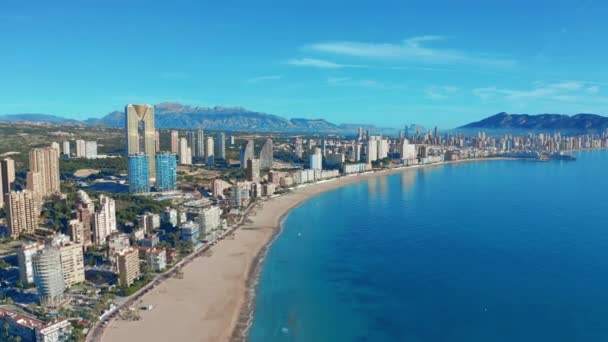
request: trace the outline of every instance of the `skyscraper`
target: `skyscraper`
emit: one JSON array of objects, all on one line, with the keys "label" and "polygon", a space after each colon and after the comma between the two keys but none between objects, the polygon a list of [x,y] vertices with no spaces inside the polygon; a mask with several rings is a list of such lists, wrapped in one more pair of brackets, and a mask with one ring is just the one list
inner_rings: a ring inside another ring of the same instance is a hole
[{"label": "skyscraper", "polygon": [[155,132],[154,136],[155,140],[155,151],[156,153],[160,152],[160,134],[158,129],[156,129]]},{"label": "skyscraper", "polygon": [[149,157],[142,153],[138,154],[133,154],[128,156],[128,170],[129,192],[134,193],[142,193],[149,192],[150,187],[149,176]]},{"label": "skyscraper", "polygon": [[104,195],[100,195],[99,200],[100,204],[98,209],[93,216],[93,240],[96,245],[102,245],[106,243],[106,240],[109,235],[117,231],[115,208],[115,201],[111,198]]},{"label": "skyscraper", "polygon": [[156,154],[156,165],[157,169],[156,184],[156,190],[161,192],[168,191],[172,191],[176,189],[176,175],[177,165],[176,155],[167,153]]},{"label": "skyscraper", "polygon": [[188,145],[187,140],[186,138],[180,138],[179,143],[179,152],[180,164],[183,165],[190,165],[192,164],[192,160],[191,149]]},{"label": "skyscraper", "polygon": [[300,137],[296,137],[294,141],[294,145],[295,153],[298,158],[302,158],[303,154],[303,139]]},{"label": "skyscraper", "polygon": [[46,196],[60,191],[59,154],[57,149],[50,147],[45,148],[37,148],[30,151],[29,156],[29,161],[30,171],[35,172],[40,172],[41,176],[41,185],[40,189],[33,189],[43,196]]},{"label": "skyscraper", "polygon": [[15,173],[14,160],[10,158],[4,158],[0,163],[0,207],[4,206],[6,194],[13,190],[13,186],[15,179]]},{"label": "skyscraper", "polygon": [[127,151],[127,155],[138,154],[143,152],[148,158],[148,175],[150,178],[150,182],[153,182],[156,173],[155,162],[155,152],[156,148],[155,143],[154,108],[150,105],[130,104],[125,107],[126,123]]},{"label": "skyscraper", "polygon": [[129,248],[122,251],[119,251],[116,256],[119,282],[119,285],[123,287],[129,287],[140,275],[139,256],[138,250],[133,248]]},{"label": "skyscraper", "polygon": [[85,158],[88,159],[96,159],[97,157],[97,141],[86,141],[85,144]]},{"label": "skyscraper", "polygon": [[63,151],[63,157],[65,158],[69,158],[70,156],[70,142],[68,141],[64,141],[63,144],[62,153]]},{"label": "skyscraper", "polygon": [[214,141],[213,137],[209,136],[207,138],[205,149],[206,147],[205,156],[206,160],[205,161],[208,166],[211,166],[215,165],[214,146]]},{"label": "skyscraper", "polygon": [[179,154],[179,132],[176,130],[171,130],[170,133],[171,149],[171,153],[175,154]]},{"label": "skyscraper", "polygon": [[191,153],[192,157],[197,157],[196,144],[196,131],[187,131],[186,134],[187,142],[188,146],[191,150]]},{"label": "skyscraper", "polygon": [[203,129],[199,128],[196,132],[196,139],[195,146],[191,146],[195,151],[195,155],[200,158],[205,156],[205,142],[204,133]]},{"label": "skyscraper", "polygon": [[215,145],[216,152],[215,153],[215,157],[216,159],[225,160],[226,158],[226,148],[225,150],[226,141],[225,134],[221,132],[220,132],[216,134]]},{"label": "skyscraper", "polygon": [[322,170],[322,161],[323,157],[322,152],[320,148],[314,148],[314,153],[309,156],[309,168],[313,170]]},{"label": "skyscraper", "polygon": [[251,182],[259,182],[260,178],[260,160],[258,159],[248,159],[247,161],[247,165],[246,172],[247,180]]},{"label": "skyscraper", "polygon": [[40,304],[44,306],[53,307],[59,306],[63,301],[63,295],[65,288],[61,265],[60,252],[58,248],[54,246],[47,246],[37,253],[33,258],[34,281],[39,295]]},{"label": "skyscraper", "polygon": [[38,226],[38,220],[41,211],[40,204],[40,199],[39,195],[27,190],[17,192],[15,191],[9,193],[6,197],[7,202],[6,205],[7,223],[9,235],[14,238],[24,234],[32,234]]},{"label": "skyscraper", "polygon": [[240,156],[240,162],[241,168],[246,168],[247,166],[247,160],[255,158],[254,157],[254,141],[252,140],[248,140],[241,145]]},{"label": "skyscraper", "polygon": [[76,157],[79,158],[84,158],[86,154],[86,142],[83,140],[79,140],[81,139],[77,140],[76,141]]},{"label": "skyscraper", "polygon": [[366,160],[365,160],[367,164],[370,164],[378,159],[377,155],[378,151],[378,146],[377,148],[378,141],[373,139],[369,139],[367,143],[366,152]]},{"label": "skyscraper", "polygon": [[271,138],[268,138],[263,145],[260,154],[260,167],[263,169],[271,169],[273,164],[273,142]]}]

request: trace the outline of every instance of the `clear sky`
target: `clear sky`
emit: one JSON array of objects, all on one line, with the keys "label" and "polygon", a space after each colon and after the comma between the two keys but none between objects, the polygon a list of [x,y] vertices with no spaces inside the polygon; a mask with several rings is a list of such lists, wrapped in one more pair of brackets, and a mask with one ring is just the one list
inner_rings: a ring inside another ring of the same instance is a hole
[{"label": "clear sky", "polygon": [[608,1],[591,0],[501,1],[478,0],[402,1],[287,1],[248,0],[158,1],[99,0],[55,1],[1,0],[0,5],[0,114],[21,113],[46,113],[76,118],[99,117],[130,103],[155,103],[170,101],[202,106],[239,106],[287,117],[324,118],[337,123],[368,123],[399,128],[405,122],[451,128],[503,111],[514,113],[607,113],[608,99]]}]

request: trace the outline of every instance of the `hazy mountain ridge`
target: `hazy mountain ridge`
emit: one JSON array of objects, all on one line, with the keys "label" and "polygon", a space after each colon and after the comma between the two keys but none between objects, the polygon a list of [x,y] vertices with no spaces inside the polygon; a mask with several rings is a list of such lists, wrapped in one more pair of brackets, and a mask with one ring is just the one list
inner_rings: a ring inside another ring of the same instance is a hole
[{"label": "hazy mountain ridge", "polygon": [[592,114],[582,113],[570,116],[561,114],[539,114],[535,115],[525,114],[511,114],[502,112],[497,114],[476,122],[470,123],[458,128],[469,129],[473,128],[480,129],[515,130],[559,130],[578,131],[601,130],[608,129],[608,117]]}]

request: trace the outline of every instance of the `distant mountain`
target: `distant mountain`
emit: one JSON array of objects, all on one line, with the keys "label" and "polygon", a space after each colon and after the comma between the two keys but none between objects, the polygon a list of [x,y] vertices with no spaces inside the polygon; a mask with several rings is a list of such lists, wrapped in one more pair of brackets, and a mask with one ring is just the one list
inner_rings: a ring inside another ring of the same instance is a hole
[{"label": "distant mountain", "polygon": [[[210,130],[239,131],[278,132],[355,134],[360,126],[371,133],[397,134],[400,130],[393,128],[383,128],[372,125],[350,124],[335,124],[322,119],[310,119],[300,118],[288,119],[275,115],[254,111],[239,107],[198,107],[166,102],[155,105],[155,127],[163,129],[195,129],[199,127]],[[54,124],[74,124],[101,125],[113,127],[125,127],[125,115],[123,111],[114,111],[100,118],[91,118],[81,121],[45,114],[24,114],[0,115],[0,121],[13,122],[46,122]]]},{"label": "distant mountain", "polygon": [[65,118],[58,116],[46,114],[8,114],[6,115],[0,115],[0,121],[5,122],[35,122],[42,123],[42,122],[54,124],[82,124],[79,121]]},{"label": "distant mountain", "polygon": [[[350,133],[355,134],[356,130],[351,128],[359,125],[337,125],[322,119],[308,119],[300,118],[288,119],[275,115],[248,110],[240,107],[201,107],[189,106],[176,103],[161,103],[155,106],[155,126],[159,128],[192,129],[200,127],[211,130],[217,130],[236,131],[240,130],[253,131],[305,132],[340,133]],[[84,122],[92,125],[98,124],[116,127],[124,127],[124,111],[115,111],[99,119],[89,119]],[[378,128],[370,125],[370,131],[378,131],[387,132],[396,130],[388,128]]]},{"label": "distant mountain", "polygon": [[502,112],[479,121],[459,127],[463,129],[483,129],[506,130],[542,130],[555,131],[559,130],[568,131],[600,131],[608,129],[608,117],[592,114],[577,114],[572,116],[557,114],[540,114],[536,115],[522,114],[510,114]]}]

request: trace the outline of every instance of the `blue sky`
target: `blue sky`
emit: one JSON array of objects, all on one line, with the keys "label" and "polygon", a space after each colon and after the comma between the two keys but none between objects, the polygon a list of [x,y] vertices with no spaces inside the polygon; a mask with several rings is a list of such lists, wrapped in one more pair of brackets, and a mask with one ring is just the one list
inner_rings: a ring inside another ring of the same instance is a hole
[{"label": "blue sky", "polygon": [[99,117],[128,103],[155,103],[170,101],[202,106],[239,106],[287,117],[324,118],[337,123],[366,123],[397,127],[409,122],[451,128],[503,111],[514,113],[606,113],[608,104],[608,43],[607,2],[594,0],[564,1],[451,1],[264,1],[125,1],[48,1],[2,0],[0,7],[0,114],[19,113],[47,113],[76,118]]}]

